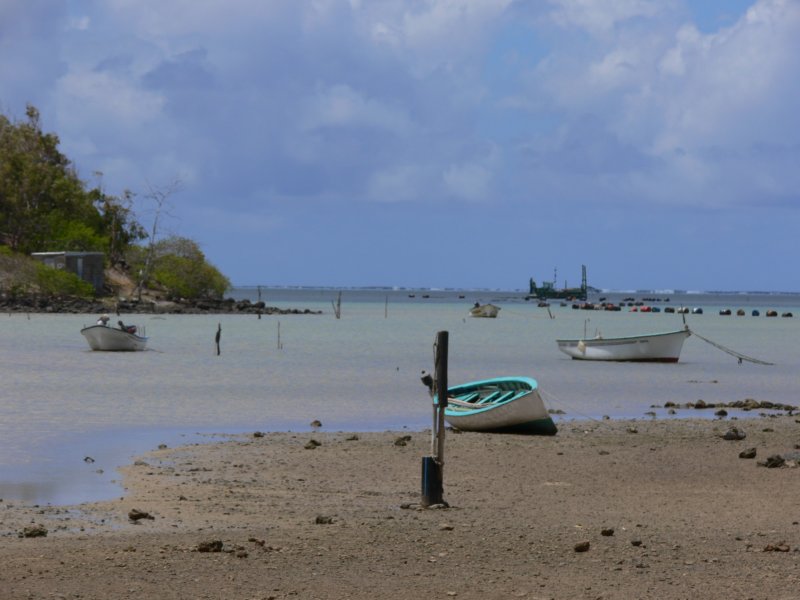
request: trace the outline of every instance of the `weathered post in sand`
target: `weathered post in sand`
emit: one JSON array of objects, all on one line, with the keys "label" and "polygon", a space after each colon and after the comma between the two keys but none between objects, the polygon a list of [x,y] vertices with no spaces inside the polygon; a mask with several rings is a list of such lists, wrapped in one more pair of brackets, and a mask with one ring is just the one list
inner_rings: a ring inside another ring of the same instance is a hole
[{"label": "weathered post in sand", "polygon": [[[421,504],[425,507],[440,504],[446,504],[443,499],[443,477],[444,455],[445,429],[444,412],[448,402],[447,396],[448,342],[449,335],[447,331],[439,331],[437,335],[434,351],[435,374],[431,386],[433,401],[433,420],[431,456],[422,457],[422,481]],[[422,378],[425,384],[431,380],[429,375]]]}]

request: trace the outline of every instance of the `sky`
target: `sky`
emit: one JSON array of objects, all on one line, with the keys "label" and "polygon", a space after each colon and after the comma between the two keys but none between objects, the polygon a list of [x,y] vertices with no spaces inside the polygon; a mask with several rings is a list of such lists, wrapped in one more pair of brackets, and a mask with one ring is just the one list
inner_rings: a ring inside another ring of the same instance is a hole
[{"label": "sky", "polygon": [[800,205],[800,0],[0,0],[0,113],[24,121],[27,103],[39,109],[43,130],[55,133],[84,183],[116,196],[132,190],[138,219],[149,229],[156,212],[151,192],[169,192],[157,233],[191,238],[234,285],[377,286],[527,290],[528,279],[551,280],[557,268],[557,285],[579,285],[582,264],[587,266],[589,284],[604,289],[799,291]]}]

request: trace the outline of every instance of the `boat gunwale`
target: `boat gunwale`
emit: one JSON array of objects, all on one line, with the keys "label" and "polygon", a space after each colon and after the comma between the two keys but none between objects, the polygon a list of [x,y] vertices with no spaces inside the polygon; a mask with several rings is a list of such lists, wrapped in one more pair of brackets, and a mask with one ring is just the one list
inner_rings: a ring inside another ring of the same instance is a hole
[{"label": "boat gunwale", "polygon": [[529,385],[531,390],[538,389],[538,383],[536,379],[526,376],[507,376],[503,377],[491,378],[488,379],[472,381],[457,385],[449,386],[448,393],[452,390],[461,389],[470,389],[487,387],[491,385],[513,382],[523,382]]},{"label": "boat gunwale", "polygon": [[687,328],[673,331],[649,334],[644,334],[629,336],[609,337],[581,338],[557,339],[556,343],[560,344],[565,343],[578,343],[582,342],[585,344],[609,342],[625,342],[638,340],[648,338],[660,337],[681,334],[685,334],[687,338],[691,335],[691,331]]},{"label": "boat gunwale", "polygon": [[[463,384],[448,387],[448,399],[452,391],[461,389],[463,393],[473,390],[495,387],[497,392],[516,392],[510,397],[497,401],[492,401],[481,403],[477,401],[469,406],[448,403],[445,407],[445,411],[457,417],[487,412],[500,406],[506,405],[523,398],[534,392],[538,394],[538,383],[534,378],[525,376],[509,376],[468,382]],[[502,383],[522,383],[517,387],[503,389]],[[438,403],[438,396],[434,395],[434,404]]]},{"label": "boat gunwale", "polygon": [[83,336],[87,330],[102,328],[115,332],[115,334],[124,334],[125,336],[132,337],[138,340],[145,341],[149,339],[147,336],[141,336],[135,333],[130,332],[104,325],[97,324],[84,327],[79,331]]}]

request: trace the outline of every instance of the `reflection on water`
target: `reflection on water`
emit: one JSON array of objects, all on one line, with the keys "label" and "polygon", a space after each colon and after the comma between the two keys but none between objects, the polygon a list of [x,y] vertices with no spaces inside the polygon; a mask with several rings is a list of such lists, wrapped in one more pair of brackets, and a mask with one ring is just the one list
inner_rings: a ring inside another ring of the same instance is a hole
[{"label": "reflection on water", "polygon": [[[428,302],[404,292],[342,293],[342,319],[333,318],[331,304],[335,291],[265,292],[267,304],[326,311],[323,315],[240,316],[234,315],[121,315],[122,320],[146,326],[150,350],[136,353],[91,352],[78,330],[95,319],[93,315],[11,315],[0,317],[0,498],[59,503],[120,496],[116,467],[161,443],[175,445],[197,432],[308,430],[310,421],[319,419],[326,430],[424,429],[431,423],[430,398],[419,380],[420,371],[433,369],[433,343],[437,330],[450,331],[450,382],[509,375],[528,375],[538,379],[548,407],[564,410],[566,419],[616,417],[648,418],[644,413],[667,402],[727,402],[749,398],[797,404],[793,377],[800,361],[796,348],[798,319],[721,317],[710,310],[704,315],[686,315],[690,326],[704,336],[743,353],[776,363],[771,367],[743,364],[694,337],[688,339],[677,365],[613,364],[572,361],[558,351],[554,339],[601,331],[606,337],[664,331],[682,326],[681,315],[576,311],[553,303],[549,311],[523,300],[523,296],[483,292],[433,293]],[[498,319],[471,319],[467,312],[475,300],[497,303],[502,309]],[[221,355],[217,356],[213,338],[221,325]]]}]

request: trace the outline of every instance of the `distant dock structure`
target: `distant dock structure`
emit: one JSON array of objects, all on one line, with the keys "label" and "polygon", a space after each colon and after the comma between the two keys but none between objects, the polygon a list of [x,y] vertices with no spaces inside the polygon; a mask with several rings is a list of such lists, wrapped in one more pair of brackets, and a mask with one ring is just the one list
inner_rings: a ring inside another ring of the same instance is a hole
[{"label": "distant dock structure", "polygon": [[557,270],[554,269],[553,281],[546,281],[542,282],[541,286],[537,286],[535,281],[532,277],[529,282],[529,297],[542,300],[551,299],[556,299],[579,300],[583,301],[587,300],[588,285],[587,284],[587,273],[586,266],[582,264],[582,278],[580,287],[568,287],[566,281],[563,288],[556,288],[557,276]]}]

